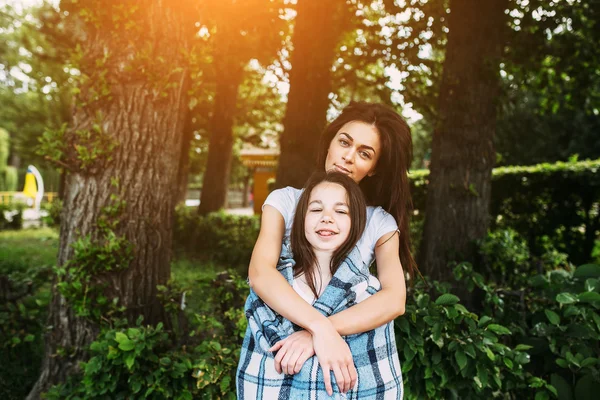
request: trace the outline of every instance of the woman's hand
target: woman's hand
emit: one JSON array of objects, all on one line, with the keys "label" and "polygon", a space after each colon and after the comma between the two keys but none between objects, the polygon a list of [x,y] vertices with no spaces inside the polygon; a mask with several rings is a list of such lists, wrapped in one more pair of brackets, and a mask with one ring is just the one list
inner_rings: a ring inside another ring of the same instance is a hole
[{"label": "woman's hand", "polygon": [[337,332],[329,320],[319,321],[319,322],[311,327],[314,350],[323,371],[324,380],[327,393],[331,396],[333,393],[330,371],[333,371],[340,392],[346,393],[356,385],[357,377],[357,373],[349,347],[347,344]]},{"label": "woman's hand", "polygon": [[306,361],[315,354],[313,346],[313,340],[312,335],[307,331],[303,330],[295,333],[278,342],[268,350],[272,352],[278,351],[275,360],[275,368],[278,373],[292,374],[299,373]]}]

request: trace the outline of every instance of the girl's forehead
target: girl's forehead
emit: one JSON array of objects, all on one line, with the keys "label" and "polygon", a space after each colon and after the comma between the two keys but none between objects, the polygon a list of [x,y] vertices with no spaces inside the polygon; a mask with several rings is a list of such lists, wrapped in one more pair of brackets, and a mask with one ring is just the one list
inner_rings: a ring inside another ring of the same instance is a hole
[{"label": "girl's forehead", "polygon": [[331,182],[321,182],[314,187],[311,192],[310,197],[310,201],[316,201],[314,200],[325,201],[342,201],[347,202],[347,193],[345,188],[341,185],[337,183]]}]

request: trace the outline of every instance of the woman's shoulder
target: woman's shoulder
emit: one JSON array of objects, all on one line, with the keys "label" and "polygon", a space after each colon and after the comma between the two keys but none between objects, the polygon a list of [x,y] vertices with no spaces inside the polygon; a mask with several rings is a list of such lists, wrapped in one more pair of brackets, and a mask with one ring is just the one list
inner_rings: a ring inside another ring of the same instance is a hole
[{"label": "woman's shoulder", "polygon": [[389,220],[390,218],[394,219],[394,217],[380,206],[367,206],[367,224],[376,223],[380,222],[384,220]]}]

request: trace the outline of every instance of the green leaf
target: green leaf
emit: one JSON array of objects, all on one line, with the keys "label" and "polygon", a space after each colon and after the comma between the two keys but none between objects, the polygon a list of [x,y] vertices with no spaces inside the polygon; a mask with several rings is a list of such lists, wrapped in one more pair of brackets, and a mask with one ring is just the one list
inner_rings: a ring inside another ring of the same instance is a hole
[{"label": "green leaf", "polygon": [[600,301],[600,293],[594,292],[585,292],[578,295],[578,300],[582,302],[593,303],[591,302],[596,302]]},{"label": "green leaf", "polygon": [[122,332],[117,332],[116,335],[115,340],[119,343],[121,343],[125,341],[129,341],[129,338]]},{"label": "green leaf", "polygon": [[479,321],[478,323],[478,327],[482,327],[490,321],[492,320],[492,318],[488,316],[482,316]]},{"label": "green leaf", "polygon": [[593,278],[600,278],[600,265],[592,264],[585,264],[578,267],[574,272],[573,277],[580,279]]},{"label": "green leaf", "polygon": [[497,324],[489,324],[486,329],[490,330],[495,333],[501,335],[510,335],[511,333],[511,331],[505,327],[501,325]]},{"label": "green leaf", "polygon": [[[128,369],[129,370],[131,371],[135,361],[135,353],[133,352],[127,355],[125,359],[125,363]],[[137,392],[138,391],[134,392],[137,393]]]},{"label": "green leaf", "polygon": [[516,346],[514,350],[519,351],[525,351],[533,348],[533,346],[522,344],[520,344]]},{"label": "green leaf", "polygon": [[135,343],[132,341],[128,339],[125,341],[120,342],[118,348],[124,351],[130,351],[134,349],[135,347]]},{"label": "green leaf", "polygon": [[560,316],[556,313],[550,310],[546,309],[547,310],[544,310],[547,317],[551,324],[558,326],[560,323]]},{"label": "green leaf", "polygon": [[495,360],[495,356],[493,352],[487,347],[485,347],[485,351],[488,357],[491,361],[493,361]]},{"label": "green leaf", "polygon": [[467,363],[467,358],[465,354],[462,350],[460,350],[455,353],[455,359],[460,369],[461,370],[462,370],[466,367]]},{"label": "green leaf", "polygon": [[577,300],[575,296],[570,293],[561,293],[556,296],[556,301],[562,304],[571,304],[576,302]]},{"label": "green leaf", "polygon": [[545,392],[537,392],[535,396],[535,400],[549,400],[549,396],[547,392],[543,391]]},{"label": "green leaf", "polygon": [[453,305],[459,302],[461,300],[456,296],[451,294],[445,293],[447,294],[443,294],[436,299],[435,303],[438,305],[446,306],[451,305]]},{"label": "green leaf", "polygon": [[508,358],[504,358],[503,361],[506,366],[510,369],[514,368],[513,367],[513,361]]}]

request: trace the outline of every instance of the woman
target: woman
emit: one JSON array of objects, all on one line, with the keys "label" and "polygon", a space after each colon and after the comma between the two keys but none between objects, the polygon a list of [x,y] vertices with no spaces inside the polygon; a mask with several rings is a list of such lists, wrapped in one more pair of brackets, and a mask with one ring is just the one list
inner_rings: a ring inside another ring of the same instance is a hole
[{"label": "woman", "polygon": [[[389,322],[404,313],[406,294],[403,266],[412,274],[415,264],[410,252],[410,241],[408,227],[412,204],[407,173],[412,157],[412,142],[408,125],[396,112],[385,105],[362,103],[351,103],[327,128],[322,135],[317,164],[319,170],[336,170],[347,175],[359,184],[370,206],[367,211],[367,224],[358,246],[363,260],[369,266],[374,257],[377,263],[377,274],[381,284],[381,290],[363,302],[336,314],[326,317],[311,306],[292,288],[276,268],[281,251],[281,245],[290,235],[293,216],[301,191],[290,187],[272,192],[264,204],[260,231],[249,266],[249,278],[251,287],[270,308],[305,330],[294,333],[273,346],[272,351],[277,351],[275,366],[277,370],[288,374],[300,371],[304,361],[315,354],[323,371],[332,371],[340,391],[345,393],[356,384],[356,370],[349,347],[342,337],[372,330]],[[329,373],[323,373],[327,392],[333,394]]]},{"label": "woman", "polygon": [[[363,194],[357,184],[343,173],[335,172],[319,172],[311,176],[299,200],[291,231],[291,247],[294,257],[284,250],[277,269],[299,295],[322,314],[328,316],[341,312],[369,298],[381,288],[379,281],[369,273],[368,265],[363,262],[359,248],[355,246],[362,235],[366,222],[366,206]],[[284,375],[276,371],[273,355],[269,350],[280,338],[292,335],[301,329],[274,312],[251,290],[245,308],[248,324],[238,368],[237,381],[238,399],[312,399],[329,398],[325,385],[325,376],[315,356],[309,357],[297,373]],[[402,398],[402,378],[395,341],[392,321],[371,331],[345,337],[358,372],[357,384],[347,392],[348,398],[397,400]],[[344,398],[334,385],[334,398]]]}]

